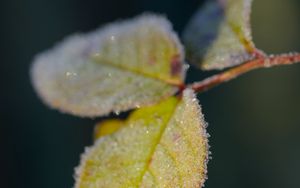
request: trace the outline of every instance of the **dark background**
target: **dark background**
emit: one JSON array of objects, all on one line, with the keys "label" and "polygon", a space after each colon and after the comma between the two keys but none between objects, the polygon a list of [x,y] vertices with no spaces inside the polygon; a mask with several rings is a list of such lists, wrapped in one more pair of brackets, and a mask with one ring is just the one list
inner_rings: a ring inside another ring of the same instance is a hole
[{"label": "dark background", "polygon": [[[78,165],[80,155],[83,151],[84,147],[92,144],[92,131],[95,120],[77,118],[48,108],[38,99],[31,86],[29,78],[29,69],[32,58],[37,53],[50,47],[65,36],[78,31],[88,31],[94,29],[103,24],[122,18],[128,18],[146,11],[160,12],[166,14],[173,23],[176,31],[181,32],[188,19],[202,2],[195,0],[126,0],[121,1],[113,0],[106,1],[86,0],[0,0],[1,31],[0,118],[0,187],[25,188],[62,188],[71,187],[74,183],[73,177],[74,167]],[[208,171],[209,178],[206,183],[206,187],[211,188],[283,188],[300,188],[300,65],[295,65],[255,71],[247,74],[229,83],[225,84],[199,96],[206,119],[209,124],[208,131],[211,135],[210,142],[213,159],[209,162]],[[294,51],[300,51],[300,0],[255,0],[252,19],[254,40],[259,47],[270,53]],[[199,80],[208,75],[192,68],[188,77],[188,81]]]}]

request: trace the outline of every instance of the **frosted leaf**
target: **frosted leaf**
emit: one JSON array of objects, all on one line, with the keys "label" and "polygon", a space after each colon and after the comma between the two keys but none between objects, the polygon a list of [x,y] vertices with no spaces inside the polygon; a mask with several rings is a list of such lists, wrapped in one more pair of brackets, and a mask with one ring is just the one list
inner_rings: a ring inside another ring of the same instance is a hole
[{"label": "frosted leaf", "polygon": [[[206,178],[206,165],[208,158],[208,143],[206,131],[206,124],[194,94],[191,90],[188,89],[183,92],[183,97],[180,101],[178,98],[172,97],[154,106],[141,108],[133,112],[129,118],[115,132],[108,135],[102,136],[96,141],[95,145],[88,149],[82,157],[80,165],[76,170],[76,188],[109,187],[174,187],[197,188],[202,187]],[[116,123],[110,121],[107,123]]]},{"label": "frosted leaf", "polygon": [[183,39],[186,46],[187,55],[190,61],[205,70],[220,69],[237,65],[254,58],[257,51],[252,41],[252,38],[250,26],[250,16],[252,0],[211,0],[206,3],[193,17],[184,32]]},{"label": "frosted leaf", "polygon": [[77,34],[69,37],[52,49],[42,53],[36,57],[31,70],[32,81],[34,86],[38,93],[47,104],[56,109],[76,115],[93,117],[107,114],[113,111],[117,113],[140,106],[156,103],[162,99],[175,93],[179,85],[183,84],[185,73],[183,60],[184,56],[182,48],[176,35],[173,31],[171,25],[164,17],[155,15],[145,14],[131,20],[118,22],[110,24],[95,31],[85,34]]}]

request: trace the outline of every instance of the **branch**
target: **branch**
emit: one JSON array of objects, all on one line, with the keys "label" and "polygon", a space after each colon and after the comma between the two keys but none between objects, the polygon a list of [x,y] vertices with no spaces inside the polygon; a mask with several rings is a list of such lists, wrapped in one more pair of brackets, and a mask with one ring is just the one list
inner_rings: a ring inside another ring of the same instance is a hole
[{"label": "branch", "polygon": [[272,55],[264,57],[265,56],[260,56],[259,58],[252,60],[240,65],[223,72],[212,76],[207,78],[202,81],[198,82],[196,82],[188,86],[192,88],[195,92],[200,93],[212,88],[222,83],[226,82],[252,70],[260,68],[268,68],[273,66],[284,65],[294,64],[295,63],[300,62],[300,53],[290,53],[288,54]]}]

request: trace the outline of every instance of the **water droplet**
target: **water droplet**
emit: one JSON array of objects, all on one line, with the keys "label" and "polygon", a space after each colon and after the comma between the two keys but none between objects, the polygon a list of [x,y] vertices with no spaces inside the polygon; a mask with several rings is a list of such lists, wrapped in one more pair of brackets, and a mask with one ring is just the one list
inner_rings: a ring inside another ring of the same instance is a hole
[{"label": "water droplet", "polygon": [[[271,66],[270,59],[265,59],[264,63],[264,67],[270,67]],[[270,58],[272,58],[271,55]]]},{"label": "water droplet", "polygon": [[186,71],[190,68],[190,65],[188,64],[184,64],[183,69],[184,67],[185,72]]},{"label": "water droplet", "polygon": [[77,76],[77,73],[73,72],[66,71],[68,72],[64,73],[67,75],[65,76]]},{"label": "water droplet", "polygon": [[115,41],[115,36],[113,34],[111,37],[110,35],[110,40],[113,41]]},{"label": "water droplet", "polygon": [[77,73],[76,72],[72,72],[69,71],[65,72],[65,75],[67,79],[72,79],[76,77],[77,75]]}]

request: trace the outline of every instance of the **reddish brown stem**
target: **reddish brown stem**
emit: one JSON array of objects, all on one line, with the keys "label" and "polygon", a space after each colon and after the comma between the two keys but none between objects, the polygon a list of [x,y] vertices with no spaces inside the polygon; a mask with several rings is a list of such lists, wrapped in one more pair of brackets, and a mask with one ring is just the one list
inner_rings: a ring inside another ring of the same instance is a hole
[{"label": "reddish brown stem", "polygon": [[247,62],[223,72],[212,76],[203,80],[204,81],[196,82],[188,86],[192,88],[195,92],[200,93],[220,84],[226,82],[254,69],[262,68],[266,68],[279,65],[284,65],[293,64],[299,62],[300,62],[300,53],[289,53],[291,54],[272,55],[258,58]]}]

